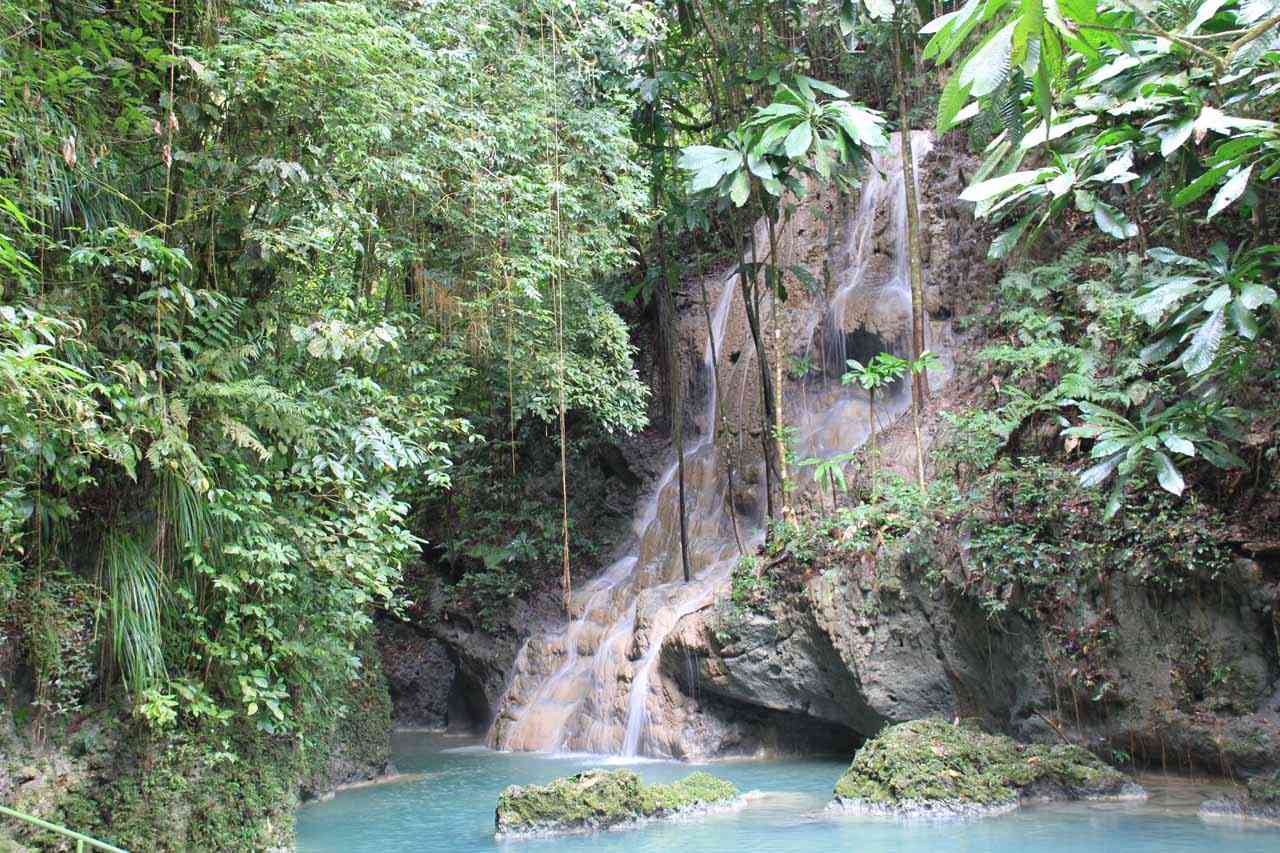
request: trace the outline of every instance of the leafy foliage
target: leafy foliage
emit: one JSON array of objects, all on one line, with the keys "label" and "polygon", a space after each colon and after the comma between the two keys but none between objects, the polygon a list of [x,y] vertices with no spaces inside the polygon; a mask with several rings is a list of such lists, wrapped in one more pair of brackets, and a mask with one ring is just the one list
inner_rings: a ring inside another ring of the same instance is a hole
[{"label": "leafy foliage", "polygon": [[[131,4],[106,16],[89,4],[32,2],[7,3],[0,15],[0,134],[4,139],[0,255],[0,609],[25,647],[42,650],[46,632],[18,593],[66,574],[102,600],[96,631],[103,695],[121,697],[154,730],[249,725],[266,734],[301,734],[319,712],[343,702],[330,686],[353,677],[373,610],[405,607],[401,579],[457,488],[459,462],[478,480],[506,462],[490,445],[505,436],[541,441],[536,428],[556,416],[561,381],[570,412],[603,433],[642,427],[646,392],[634,371],[628,331],[598,287],[633,258],[631,235],[648,217],[628,121],[626,50],[654,26],[650,15],[614,4],[537,8],[501,0],[479,4],[324,3]],[[73,680],[40,663],[36,673],[51,697]],[[79,637],[76,620],[48,621],[66,638]],[[75,704],[69,695],[48,704],[57,713]]]}]

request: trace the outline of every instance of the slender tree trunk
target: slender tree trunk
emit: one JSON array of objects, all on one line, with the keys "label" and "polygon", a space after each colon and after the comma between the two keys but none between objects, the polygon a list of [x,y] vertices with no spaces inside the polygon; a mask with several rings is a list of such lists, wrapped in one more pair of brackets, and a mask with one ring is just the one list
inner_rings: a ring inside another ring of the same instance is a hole
[{"label": "slender tree trunk", "polygon": [[871,471],[872,487],[871,498],[873,504],[876,500],[878,492],[878,442],[876,432],[876,425],[874,413],[875,409],[875,391],[872,387],[869,391],[869,425],[870,429],[869,438],[871,449]]},{"label": "slender tree trunk", "polygon": [[769,436],[769,429],[774,419],[772,407],[772,391],[766,350],[764,345],[760,321],[759,287],[755,271],[758,262],[753,224],[750,240],[752,273],[750,288],[744,271],[741,281],[748,324],[756,352],[761,384],[762,416],[762,429],[761,436],[765,465],[765,486],[767,515],[771,518],[776,516],[773,497],[772,481],[773,465],[772,443]]},{"label": "slender tree trunk", "polygon": [[[774,373],[775,377],[772,397],[774,418],[773,423],[775,445],[779,468],[779,491],[783,518],[789,517],[790,509],[787,488],[788,475],[783,422],[782,375],[782,344],[781,340],[782,304],[781,270],[779,264],[777,240],[774,220],[765,209],[770,247],[769,265],[773,272]],[[762,211],[764,206],[762,198]]]},{"label": "slender tree trunk", "polygon": [[916,472],[918,484],[923,494],[925,488],[925,474],[923,444],[921,439],[920,422],[920,413],[916,407],[912,405],[911,409],[913,428],[917,453],[916,462]]},{"label": "slender tree trunk", "polygon": [[659,307],[668,377],[669,401],[674,441],[677,458],[678,501],[681,557],[684,581],[689,582],[691,577],[688,549],[688,540],[684,456],[684,414],[677,359],[675,354],[677,333],[671,281],[666,250],[664,226],[660,219],[657,229],[657,247],[659,255]]},{"label": "slender tree trunk", "polygon": [[[684,403],[675,351],[678,332],[672,293],[672,279],[666,243],[665,221],[659,212],[656,231],[659,273],[659,311],[663,334],[668,376],[669,400],[677,461],[678,503],[682,571],[685,582],[692,581],[688,550],[684,446]],[[661,100],[656,98],[650,114],[652,137],[656,145],[653,151],[653,180],[652,197],[654,209],[658,209],[661,199],[661,189],[664,179],[663,145],[657,146],[658,137],[656,128]],[[650,45],[651,68],[656,78],[658,72],[656,50]]]},{"label": "slender tree trunk", "polygon": [[[921,255],[920,220],[916,189],[915,175],[901,35],[901,26],[895,26],[894,48],[900,116],[900,143],[906,201],[908,241],[908,263],[912,305],[912,360],[919,359],[925,347],[925,313],[924,280]],[[920,412],[929,395],[927,375],[923,370],[912,374],[913,407]]]}]

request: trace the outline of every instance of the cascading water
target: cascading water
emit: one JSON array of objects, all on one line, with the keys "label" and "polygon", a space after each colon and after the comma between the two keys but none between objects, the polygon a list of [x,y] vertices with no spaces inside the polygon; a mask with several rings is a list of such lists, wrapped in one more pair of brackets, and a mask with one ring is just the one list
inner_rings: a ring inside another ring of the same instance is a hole
[{"label": "cascading water", "polygon": [[[517,657],[514,673],[490,734],[491,745],[508,750],[575,751],[633,756],[641,754],[697,754],[697,746],[679,743],[680,735],[661,725],[664,709],[654,683],[663,642],[683,617],[711,604],[725,589],[738,555],[715,428],[721,390],[712,380],[700,436],[684,453],[689,551],[694,577],[688,584],[681,581],[676,463],[672,462],[642,506],[621,555],[599,577],[574,594],[570,620],[559,632],[529,638]],[[895,140],[865,178],[857,210],[845,229],[834,291],[804,317],[801,326],[809,351],[817,350],[822,368],[787,393],[784,408],[789,425],[795,427],[796,456],[825,457],[857,448],[868,436],[866,396],[838,383],[846,359],[868,344],[906,354],[910,319],[904,182]],[[723,369],[726,365],[725,332],[741,291],[732,275],[721,282],[709,325]],[[749,551],[763,540],[763,520],[746,514],[736,520]],[[899,392],[876,406],[891,418],[904,410],[910,395]],[[932,141],[927,133],[915,132],[912,141],[916,159],[926,154]],[[703,349],[703,370],[714,377],[713,348],[709,339]],[[745,372],[746,351],[734,369]]]}]

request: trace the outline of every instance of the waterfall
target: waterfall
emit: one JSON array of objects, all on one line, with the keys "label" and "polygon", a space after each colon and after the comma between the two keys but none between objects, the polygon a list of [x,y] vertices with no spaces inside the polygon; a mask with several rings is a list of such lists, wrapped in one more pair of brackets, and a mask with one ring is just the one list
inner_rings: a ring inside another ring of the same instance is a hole
[{"label": "waterfall", "polygon": [[[737,553],[715,427],[721,389],[710,380],[703,429],[685,453],[689,553],[695,577],[687,585],[681,579],[676,461],[672,461],[641,506],[620,554],[599,577],[576,592],[567,624],[557,631],[529,638],[518,653],[513,674],[490,733],[490,745],[509,750],[577,751],[628,756],[694,754],[697,746],[680,743],[681,734],[665,723],[666,696],[657,673],[663,642],[684,616],[710,605],[726,590]],[[829,456],[856,448],[868,437],[865,394],[838,382],[851,346],[874,342],[904,354],[909,346],[910,310],[904,181],[895,139],[866,174],[856,212],[843,227],[839,267],[830,298],[816,300],[798,325],[808,352],[818,351],[822,367],[817,378],[802,381],[800,394],[789,388],[784,405],[787,421],[794,428],[797,458]],[[724,374],[726,332],[735,313],[742,314],[740,289],[732,272],[717,281],[710,326]],[[764,541],[763,519],[739,514],[738,523],[749,550]],[[890,418],[904,411],[910,396],[900,392],[876,404]],[[716,374],[710,337],[703,346],[702,368],[709,378]],[[932,139],[924,132],[912,134],[916,159],[926,155]],[[743,371],[749,350],[743,346],[737,369]]]}]

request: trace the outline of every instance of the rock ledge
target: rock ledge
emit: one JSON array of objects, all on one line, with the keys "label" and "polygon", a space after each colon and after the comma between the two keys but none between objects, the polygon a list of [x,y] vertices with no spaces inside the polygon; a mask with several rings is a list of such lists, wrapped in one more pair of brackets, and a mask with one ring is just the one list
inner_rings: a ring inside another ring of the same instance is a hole
[{"label": "rock ledge", "polygon": [[1202,804],[1199,811],[1202,817],[1211,818],[1245,818],[1280,824],[1280,770],[1271,775],[1257,777],[1249,781],[1246,790],[1242,795],[1228,796],[1207,801]]}]

